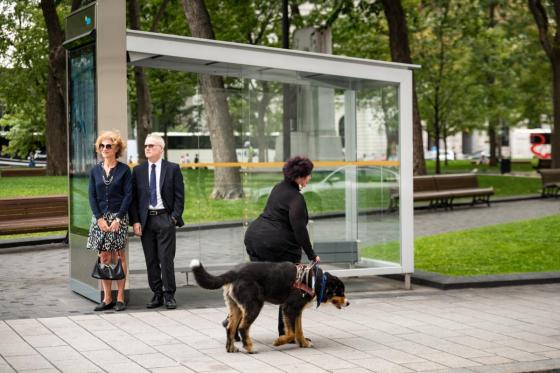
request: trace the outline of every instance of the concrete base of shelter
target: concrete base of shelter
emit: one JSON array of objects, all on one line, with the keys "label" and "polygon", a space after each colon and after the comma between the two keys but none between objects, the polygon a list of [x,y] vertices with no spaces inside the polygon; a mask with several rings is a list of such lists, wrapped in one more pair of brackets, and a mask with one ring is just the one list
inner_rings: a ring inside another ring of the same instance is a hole
[{"label": "concrete base of shelter", "polygon": [[[417,271],[412,275],[412,283],[437,288],[442,290],[468,288],[480,288],[502,286],[510,286],[536,284],[556,283],[560,283],[560,272],[544,272],[520,273],[497,275],[463,276],[447,276],[431,272]],[[404,275],[385,275],[384,277],[403,281]]]}]

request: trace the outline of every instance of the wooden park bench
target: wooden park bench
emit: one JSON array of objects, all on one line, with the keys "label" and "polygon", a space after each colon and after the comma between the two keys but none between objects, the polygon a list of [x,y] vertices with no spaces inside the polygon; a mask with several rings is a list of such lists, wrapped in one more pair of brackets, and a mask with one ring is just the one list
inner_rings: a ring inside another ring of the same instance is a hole
[{"label": "wooden park bench", "polygon": [[0,177],[11,177],[32,176],[45,176],[46,174],[46,168],[14,168],[12,169],[4,169],[0,171]]},{"label": "wooden park bench", "polygon": [[[415,176],[413,179],[413,202],[428,201],[430,209],[440,207],[452,209],[454,200],[460,198],[472,198],[471,207],[477,203],[485,203],[490,207],[490,196],[494,194],[494,188],[483,188],[479,187],[476,174],[468,173],[470,174],[455,174],[443,175]],[[390,209],[394,209],[398,206],[399,192],[397,189],[392,189],[390,195]]]},{"label": "wooden park bench", "polygon": [[68,229],[68,196],[50,196],[48,197],[31,197],[0,199],[0,235],[42,232]]},{"label": "wooden park bench", "polygon": [[541,176],[542,186],[542,197],[558,197],[560,190],[560,169],[557,168],[553,169],[541,169],[538,171]]}]

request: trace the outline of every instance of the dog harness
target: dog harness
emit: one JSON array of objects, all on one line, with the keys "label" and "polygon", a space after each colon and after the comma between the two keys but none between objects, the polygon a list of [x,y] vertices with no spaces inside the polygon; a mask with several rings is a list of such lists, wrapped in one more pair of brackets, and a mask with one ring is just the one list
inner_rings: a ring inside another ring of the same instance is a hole
[{"label": "dog harness", "polygon": [[[317,295],[317,308],[321,305],[324,295],[324,291],[326,286],[327,278],[326,274],[320,269],[316,262],[309,265],[301,264],[296,264],[296,277],[292,287],[303,291],[302,296],[305,296],[305,293],[310,295],[312,299]],[[315,283],[320,270],[320,285],[318,294],[315,293]]]}]

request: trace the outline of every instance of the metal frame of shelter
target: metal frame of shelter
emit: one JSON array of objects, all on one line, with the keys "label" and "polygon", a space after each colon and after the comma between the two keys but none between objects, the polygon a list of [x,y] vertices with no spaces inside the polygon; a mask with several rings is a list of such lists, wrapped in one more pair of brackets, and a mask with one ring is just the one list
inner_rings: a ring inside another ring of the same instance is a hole
[{"label": "metal frame of shelter", "polygon": [[[406,287],[409,287],[410,275],[414,270],[413,248],[412,151],[412,71],[417,65],[402,64],[300,51],[250,45],[180,36],[128,30],[126,37],[127,51],[132,65],[154,68],[162,68],[197,73],[217,75],[236,76],[253,79],[278,81],[284,83],[290,83],[307,79],[318,81],[331,87],[345,89],[346,119],[349,123],[347,137],[356,140],[355,112],[349,108],[355,107],[355,93],[352,89],[352,82],[362,85],[365,78],[373,86],[377,84],[393,84],[398,86],[400,163],[400,232],[401,262],[399,267],[378,265],[374,267],[331,270],[333,274],[342,277],[401,273],[406,275],[405,279]],[[346,215],[347,235],[352,236],[355,231],[357,213],[356,208],[356,191],[352,190],[354,183],[348,183]],[[355,149],[347,149],[346,162],[356,162]]]}]

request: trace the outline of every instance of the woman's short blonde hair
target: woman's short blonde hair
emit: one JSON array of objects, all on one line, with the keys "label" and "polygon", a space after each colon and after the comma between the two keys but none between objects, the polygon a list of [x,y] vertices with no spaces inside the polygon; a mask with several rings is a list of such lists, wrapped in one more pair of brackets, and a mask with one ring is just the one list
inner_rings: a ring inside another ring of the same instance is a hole
[{"label": "woman's short blonde hair", "polygon": [[100,134],[97,138],[95,145],[96,153],[101,154],[99,147],[103,140],[110,140],[113,145],[117,147],[116,152],[116,158],[119,158],[126,149],[127,145],[123,140],[119,132],[115,130],[108,130],[110,131],[105,131]]}]

